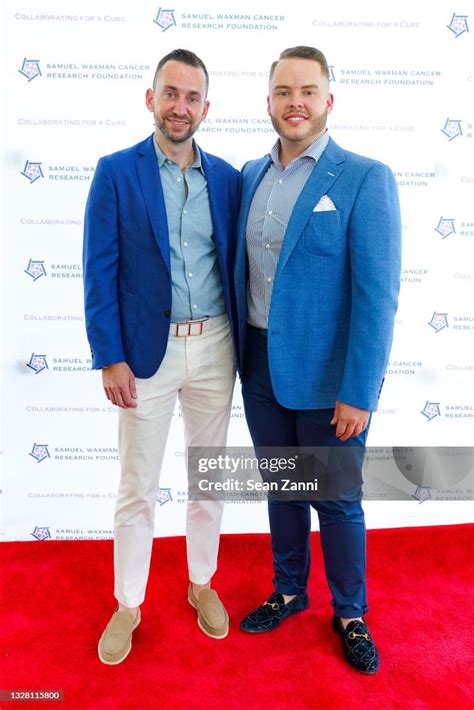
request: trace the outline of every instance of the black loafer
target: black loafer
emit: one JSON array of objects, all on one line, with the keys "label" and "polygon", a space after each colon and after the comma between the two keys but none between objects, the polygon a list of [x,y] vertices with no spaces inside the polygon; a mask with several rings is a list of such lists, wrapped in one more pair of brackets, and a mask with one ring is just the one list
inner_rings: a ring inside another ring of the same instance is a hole
[{"label": "black loafer", "polygon": [[333,627],[342,637],[344,645],[344,655],[349,664],[359,671],[366,674],[372,674],[376,673],[379,667],[379,656],[373,640],[370,635],[365,621],[355,620],[350,622],[345,629],[339,617],[334,616],[332,621]]},{"label": "black loafer", "polygon": [[286,604],[282,594],[274,592],[264,603],[243,619],[240,625],[241,630],[251,633],[262,633],[273,630],[286,618],[291,615],[304,610],[308,607],[309,603],[307,592],[302,593]]}]

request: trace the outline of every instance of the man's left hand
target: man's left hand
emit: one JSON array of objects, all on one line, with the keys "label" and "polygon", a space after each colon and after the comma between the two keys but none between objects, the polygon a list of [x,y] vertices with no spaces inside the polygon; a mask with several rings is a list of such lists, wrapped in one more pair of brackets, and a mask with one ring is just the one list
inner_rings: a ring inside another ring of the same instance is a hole
[{"label": "man's left hand", "polygon": [[343,441],[345,441],[352,437],[357,436],[366,429],[370,415],[369,411],[357,408],[347,404],[337,401],[336,404],[333,418],[330,423],[336,426],[336,437]]}]

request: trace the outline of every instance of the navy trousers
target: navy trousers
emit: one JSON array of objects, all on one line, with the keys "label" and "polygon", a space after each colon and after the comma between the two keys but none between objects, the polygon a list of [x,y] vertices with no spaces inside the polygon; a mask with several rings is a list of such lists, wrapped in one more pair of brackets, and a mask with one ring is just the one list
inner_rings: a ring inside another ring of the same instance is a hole
[{"label": "navy trousers", "polygon": [[[268,505],[274,566],[274,590],[285,595],[300,594],[306,590],[310,567],[310,542],[311,506],[316,510],[319,518],[321,542],[324,559],[326,576],[332,596],[332,606],[336,615],[345,618],[357,617],[367,612],[366,589],[366,537],[364,516],[361,504],[362,490],[360,485],[348,490],[336,500],[292,501],[268,499]],[[359,447],[356,458],[362,467],[363,453],[360,448],[365,446],[367,431],[342,443],[335,435],[336,427],[330,424],[334,409],[304,410],[287,409],[278,403],[273,392],[268,363],[266,331],[248,327],[242,382],[242,391],[247,422],[255,448],[276,446],[281,447]]]}]

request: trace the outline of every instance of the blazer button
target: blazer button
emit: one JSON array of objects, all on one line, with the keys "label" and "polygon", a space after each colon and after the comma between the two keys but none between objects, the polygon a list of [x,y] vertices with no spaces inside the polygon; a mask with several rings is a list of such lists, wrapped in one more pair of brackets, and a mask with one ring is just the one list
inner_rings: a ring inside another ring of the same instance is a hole
[{"label": "blazer button", "polygon": [[167,318],[171,317],[170,316],[170,312],[169,310],[165,310],[164,312],[164,316]]}]

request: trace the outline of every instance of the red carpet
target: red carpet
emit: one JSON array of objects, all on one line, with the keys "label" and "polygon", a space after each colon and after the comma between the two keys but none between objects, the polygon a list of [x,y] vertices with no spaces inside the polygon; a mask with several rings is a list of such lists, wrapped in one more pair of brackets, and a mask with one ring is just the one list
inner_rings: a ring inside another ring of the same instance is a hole
[{"label": "red carpet", "polygon": [[[472,710],[474,703],[472,680],[473,610],[471,593],[473,526],[458,526],[370,531],[368,536],[370,625],[381,655],[381,669],[376,676],[366,677],[349,668],[341,657],[341,641],[330,628],[329,594],[324,580],[318,534],[314,534],[309,610],[290,619],[272,633],[254,637],[238,631],[238,620],[270,594],[272,573],[268,537],[264,535],[223,536],[221,545],[220,570],[214,582],[231,616],[231,632],[225,641],[210,640],[199,631],[193,610],[185,600],[186,585],[184,539],[156,539],[147,599],[142,608],[143,621],[135,633],[132,652],[123,664],[112,668],[101,664],[96,655],[97,640],[115,605],[112,595],[112,542],[106,541],[2,543],[0,549],[3,564],[1,689],[64,689],[64,703],[41,703],[41,707],[125,710],[137,708],[252,710],[345,709],[414,710],[431,709]],[[36,703],[0,702],[0,708],[35,707]]]}]

